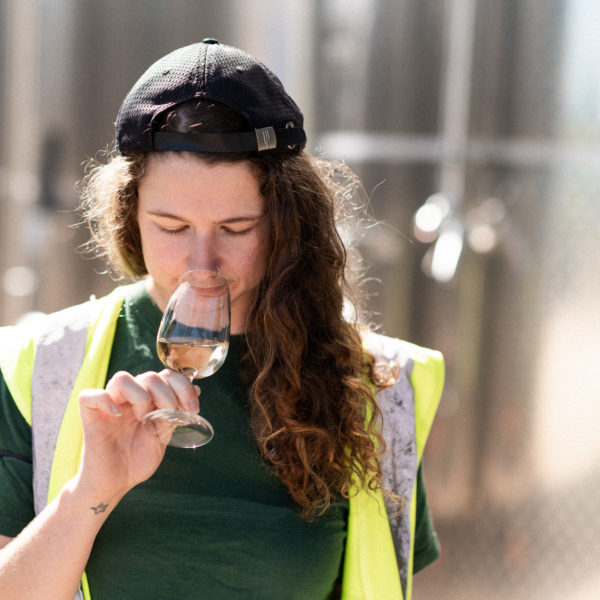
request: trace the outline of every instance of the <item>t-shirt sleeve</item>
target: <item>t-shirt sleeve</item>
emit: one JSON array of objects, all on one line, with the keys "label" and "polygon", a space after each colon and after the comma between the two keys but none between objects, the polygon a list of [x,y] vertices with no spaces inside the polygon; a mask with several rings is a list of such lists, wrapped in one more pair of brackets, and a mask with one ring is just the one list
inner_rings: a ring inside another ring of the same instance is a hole
[{"label": "t-shirt sleeve", "polygon": [[32,491],[31,428],[20,413],[0,372],[0,535],[14,537],[34,518],[33,495]]},{"label": "t-shirt sleeve", "polygon": [[418,468],[416,493],[417,497],[416,524],[415,535],[413,567],[413,573],[420,571],[436,560],[440,555],[440,546],[433,525],[432,517],[428,507],[423,474],[422,465]]}]

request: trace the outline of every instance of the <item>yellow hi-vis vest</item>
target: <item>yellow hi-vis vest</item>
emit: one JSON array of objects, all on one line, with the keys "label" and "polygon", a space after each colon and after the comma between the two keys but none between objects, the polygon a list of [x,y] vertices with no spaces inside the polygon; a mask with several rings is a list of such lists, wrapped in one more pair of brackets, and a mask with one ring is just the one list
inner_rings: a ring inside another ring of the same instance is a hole
[{"label": "yellow hi-vis vest", "polygon": [[[394,385],[377,392],[384,419],[384,434],[388,450],[382,460],[384,475],[382,485],[404,499],[404,506],[399,507],[397,502],[388,506],[381,491],[374,492],[358,489],[350,498],[342,584],[342,600],[410,600],[412,588],[413,551],[416,517],[416,474],[441,395],[444,376],[443,358],[438,352],[376,334],[367,334],[364,338],[364,346],[380,360],[395,364],[400,372]],[[17,406],[32,429],[33,483],[34,505],[37,514],[56,497],[65,483],[75,475],[80,463],[83,438],[78,409],[78,394],[86,388],[104,388],[116,325],[125,293],[125,286],[116,288],[110,295],[44,317],[36,326],[36,332],[24,332],[22,327],[5,327],[0,330],[0,369]],[[84,572],[76,600],[92,600]]]}]

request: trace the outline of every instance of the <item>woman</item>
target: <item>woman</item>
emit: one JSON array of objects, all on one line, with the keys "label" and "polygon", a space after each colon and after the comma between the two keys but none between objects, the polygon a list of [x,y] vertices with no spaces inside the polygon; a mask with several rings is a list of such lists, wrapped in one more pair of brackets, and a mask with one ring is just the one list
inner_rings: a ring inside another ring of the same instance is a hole
[{"label": "woman", "polygon": [[[207,40],[169,54],[149,68],[125,98],[117,122],[117,149],[107,162],[90,171],[83,190],[84,206],[97,248],[117,272],[139,282],[118,288],[109,297],[52,315],[33,337],[11,328],[2,335],[0,404],[5,418],[0,428],[0,535],[0,598],[74,598],[228,598],[409,598],[412,573],[438,556],[418,465],[441,390],[442,368],[439,354],[364,332],[342,315],[351,287],[346,277],[346,251],[336,231],[336,203],[347,191],[336,187],[338,172],[305,154],[301,112],[270,70],[242,51]],[[154,342],[161,315],[181,273],[197,268],[221,271],[231,288],[231,346],[225,366],[202,383],[202,412],[216,428],[215,440],[196,451],[166,447],[143,428],[140,420],[152,409],[174,407],[198,412],[197,389],[184,377],[159,365]],[[403,366],[395,380],[381,376],[372,351]],[[405,428],[407,433],[386,441],[383,434]],[[389,519],[382,502],[382,488],[385,492]]]}]

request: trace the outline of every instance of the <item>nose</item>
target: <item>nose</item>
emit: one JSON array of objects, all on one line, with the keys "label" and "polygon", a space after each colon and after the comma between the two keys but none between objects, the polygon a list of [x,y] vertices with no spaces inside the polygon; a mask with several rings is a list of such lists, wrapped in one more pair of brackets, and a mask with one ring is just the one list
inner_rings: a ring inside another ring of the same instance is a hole
[{"label": "nose", "polygon": [[213,235],[209,233],[199,233],[191,239],[191,244],[188,250],[187,263],[188,270],[210,270],[214,271],[220,268],[215,240]]}]

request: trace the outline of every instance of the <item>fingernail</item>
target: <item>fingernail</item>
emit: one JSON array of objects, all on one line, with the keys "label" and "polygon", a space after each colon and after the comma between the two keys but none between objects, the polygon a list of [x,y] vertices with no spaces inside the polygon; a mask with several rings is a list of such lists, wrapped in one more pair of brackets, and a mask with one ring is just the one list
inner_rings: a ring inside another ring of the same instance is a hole
[{"label": "fingernail", "polygon": [[201,388],[197,385],[194,385],[194,389],[195,389],[198,396],[199,396],[201,392]]},{"label": "fingernail", "polygon": [[110,407],[111,412],[116,416],[121,416],[121,413],[117,406],[115,404],[111,404]]}]

